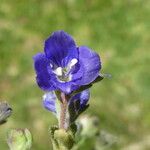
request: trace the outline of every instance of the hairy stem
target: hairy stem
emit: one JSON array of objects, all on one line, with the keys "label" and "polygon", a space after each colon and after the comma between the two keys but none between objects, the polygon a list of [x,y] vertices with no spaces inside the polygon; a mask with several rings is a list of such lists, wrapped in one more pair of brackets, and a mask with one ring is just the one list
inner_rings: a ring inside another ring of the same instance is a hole
[{"label": "hairy stem", "polygon": [[61,93],[60,97],[61,99],[61,106],[60,119],[60,123],[59,128],[64,129],[66,129],[66,118],[67,106],[68,100],[67,95],[64,94],[66,93]]}]

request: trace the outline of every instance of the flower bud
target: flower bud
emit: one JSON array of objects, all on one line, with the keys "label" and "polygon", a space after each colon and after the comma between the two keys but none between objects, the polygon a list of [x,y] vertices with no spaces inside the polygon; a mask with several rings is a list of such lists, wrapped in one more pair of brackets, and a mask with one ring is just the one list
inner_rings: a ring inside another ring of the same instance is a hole
[{"label": "flower bud", "polygon": [[29,130],[27,129],[11,129],[8,133],[7,138],[7,142],[10,149],[11,150],[27,150],[31,148],[32,140],[32,136]]},{"label": "flower bud", "polygon": [[69,130],[67,131],[63,129],[58,129],[58,127],[51,127],[50,131],[51,135],[51,140],[53,145],[53,149],[56,150],[70,150],[73,146],[74,142],[74,138],[75,138],[73,133],[72,130]]},{"label": "flower bud", "polygon": [[68,150],[72,148],[74,143],[74,139],[71,133],[66,131],[63,129],[58,129],[60,130],[55,130],[54,137],[58,142],[59,147],[63,150]]}]

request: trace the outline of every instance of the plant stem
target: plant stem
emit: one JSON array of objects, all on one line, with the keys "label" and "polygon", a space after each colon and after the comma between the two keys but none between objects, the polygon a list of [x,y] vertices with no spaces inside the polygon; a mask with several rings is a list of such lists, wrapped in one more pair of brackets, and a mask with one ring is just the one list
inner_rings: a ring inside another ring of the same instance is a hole
[{"label": "plant stem", "polygon": [[67,108],[68,100],[67,95],[64,95],[66,94],[62,92],[60,96],[61,100],[60,108],[61,106],[60,115],[60,121],[59,128],[61,129],[65,129],[66,131],[66,116]]}]

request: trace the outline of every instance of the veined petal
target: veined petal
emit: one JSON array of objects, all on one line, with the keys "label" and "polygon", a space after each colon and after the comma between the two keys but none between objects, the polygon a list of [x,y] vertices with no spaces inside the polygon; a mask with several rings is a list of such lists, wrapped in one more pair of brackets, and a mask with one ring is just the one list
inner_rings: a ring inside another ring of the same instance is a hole
[{"label": "veined petal", "polygon": [[45,41],[45,45],[44,50],[47,58],[48,58],[55,64],[59,67],[66,67],[69,62],[70,61],[75,58],[78,58],[78,51],[76,47],[76,45],[73,39],[70,35],[65,32],[60,30],[55,32]]},{"label": "veined petal", "polygon": [[96,79],[98,77],[100,69],[101,69],[101,64],[99,55],[91,50],[87,47],[86,46],[82,46],[78,48],[79,52],[79,59],[80,67],[79,72],[82,72],[83,74],[82,79],[77,83],[81,85],[86,85],[90,83]]},{"label": "veined petal", "polygon": [[49,92],[45,94],[44,93],[43,100],[43,106],[48,110],[52,112],[56,113],[56,105],[55,107],[56,99],[56,94],[55,96],[54,92]]},{"label": "veined petal", "polygon": [[54,76],[52,72],[50,67],[50,63],[48,59],[46,58],[45,54],[41,53],[36,54],[33,58],[34,60],[34,67],[37,75],[36,77],[37,83],[41,89],[46,90],[53,90],[55,89],[51,81]]},{"label": "veined petal", "polygon": [[82,79],[83,75],[83,71],[82,71],[80,62],[78,62],[74,67],[71,72],[72,76],[72,81],[76,81],[74,82],[79,81]]}]

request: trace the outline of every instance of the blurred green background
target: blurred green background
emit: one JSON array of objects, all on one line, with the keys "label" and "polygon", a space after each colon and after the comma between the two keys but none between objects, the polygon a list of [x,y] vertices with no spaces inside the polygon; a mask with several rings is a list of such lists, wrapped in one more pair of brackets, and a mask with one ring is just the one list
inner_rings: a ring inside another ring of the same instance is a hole
[{"label": "blurred green background", "polygon": [[12,0],[0,0],[0,100],[7,100],[13,108],[13,114],[7,123],[0,127],[0,150],[7,150],[6,139],[6,133],[9,128],[22,128],[26,127],[30,129],[34,137],[33,150],[43,150],[52,149],[49,136],[48,129],[51,125],[56,124],[54,116],[43,108],[41,104],[41,99],[44,92],[40,90],[36,84],[32,58],[35,53],[43,51],[43,41],[54,31],[62,29],[72,35],[78,45],[87,45],[99,53],[103,64],[102,73],[111,73],[112,79],[105,79],[101,82],[95,85],[91,90],[90,108],[86,112],[86,114],[94,115],[100,117],[100,128],[117,137],[117,142],[115,148],[112,147],[108,149],[123,150],[150,150],[150,70],[150,53],[149,49],[150,37],[150,0],[71,0]]}]

